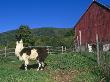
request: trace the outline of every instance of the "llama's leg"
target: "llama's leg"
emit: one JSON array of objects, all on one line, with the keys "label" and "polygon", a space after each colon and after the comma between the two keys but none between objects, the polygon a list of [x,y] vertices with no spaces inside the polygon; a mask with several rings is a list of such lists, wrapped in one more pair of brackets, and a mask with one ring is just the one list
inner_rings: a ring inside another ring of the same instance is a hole
[{"label": "llama's leg", "polygon": [[38,66],[37,71],[39,71],[42,65],[41,62],[37,61],[38,62]]},{"label": "llama's leg", "polygon": [[22,58],[25,62],[25,71],[27,71],[27,66],[29,63],[28,58],[26,53],[23,53]]},{"label": "llama's leg", "polygon": [[28,60],[25,60],[25,71],[27,71],[27,67],[29,63]]},{"label": "llama's leg", "polygon": [[45,65],[44,62],[41,62],[42,65],[41,70],[43,70]]}]

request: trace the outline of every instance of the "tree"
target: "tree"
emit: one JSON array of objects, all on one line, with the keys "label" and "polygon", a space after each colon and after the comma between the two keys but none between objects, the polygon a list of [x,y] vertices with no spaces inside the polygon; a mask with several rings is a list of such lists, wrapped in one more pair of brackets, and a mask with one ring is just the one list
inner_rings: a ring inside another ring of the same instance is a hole
[{"label": "tree", "polygon": [[30,26],[25,25],[21,25],[17,31],[16,32],[16,36],[21,36],[22,40],[23,38],[24,46],[33,46],[35,41],[34,40],[33,35],[30,28],[28,27]]},{"label": "tree", "polygon": [[70,36],[74,36],[75,34],[75,27],[74,29],[70,29],[64,36],[66,37]]}]

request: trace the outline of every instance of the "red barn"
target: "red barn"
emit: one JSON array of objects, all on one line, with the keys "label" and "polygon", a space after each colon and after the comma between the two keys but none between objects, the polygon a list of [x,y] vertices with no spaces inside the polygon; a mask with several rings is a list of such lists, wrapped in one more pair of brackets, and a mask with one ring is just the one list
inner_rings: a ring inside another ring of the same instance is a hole
[{"label": "red barn", "polygon": [[91,45],[96,45],[96,34],[98,37],[99,42],[103,44],[103,48],[106,47],[108,48],[110,43],[110,8],[109,8],[106,6],[96,1],[93,1],[87,10],[83,15],[75,26],[74,29],[75,27],[75,37],[76,49],[78,49],[79,45],[82,46],[82,47],[84,50],[87,49],[89,43]]}]

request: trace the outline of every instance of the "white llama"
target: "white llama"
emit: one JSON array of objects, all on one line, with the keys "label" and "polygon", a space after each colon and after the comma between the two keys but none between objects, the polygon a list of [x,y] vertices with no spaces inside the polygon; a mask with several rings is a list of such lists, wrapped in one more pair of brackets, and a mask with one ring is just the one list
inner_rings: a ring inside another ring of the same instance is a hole
[{"label": "white llama", "polygon": [[24,47],[23,48],[23,43],[22,39],[18,39],[18,41],[16,43],[15,54],[20,61],[24,61],[25,65],[24,63],[25,67],[25,70],[27,70],[27,67],[29,63],[29,60],[36,60],[39,66],[38,65],[37,71],[41,69],[42,71],[44,67],[44,61],[47,56],[48,55],[47,50],[46,48],[36,48],[38,49],[27,47],[28,48]]}]

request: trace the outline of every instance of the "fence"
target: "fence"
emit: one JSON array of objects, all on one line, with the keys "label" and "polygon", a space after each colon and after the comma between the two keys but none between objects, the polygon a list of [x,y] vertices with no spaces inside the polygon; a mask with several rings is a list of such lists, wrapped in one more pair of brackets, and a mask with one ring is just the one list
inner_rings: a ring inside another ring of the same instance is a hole
[{"label": "fence", "polygon": [[[48,50],[48,54],[54,54],[61,53],[64,54],[62,53],[73,51],[71,50],[73,49],[62,46],[57,47],[49,46],[29,46],[32,47],[36,47],[34,48],[41,47],[46,47]],[[14,53],[15,49],[16,48],[8,48],[6,47],[0,50],[0,56],[2,56],[6,57],[14,54],[15,52]]]},{"label": "fence", "polygon": [[[99,63],[97,64],[101,64],[100,65],[103,70],[103,72],[108,79],[110,79],[110,52],[103,52],[99,51],[97,54],[97,52],[89,53],[88,55],[88,52],[81,52],[81,56],[82,55],[89,58],[90,59],[94,60],[92,61],[96,61]],[[47,47],[48,51],[48,54],[56,54],[61,53],[61,54],[75,51],[71,48],[68,48],[64,46],[55,47],[51,46],[30,46],[32,47],[36,47],[34,48],[41,47]],[[15,48],[9,48],[5,47],[4,49],[0,50],[0,57],[5,57],[16,56],[14,55],[15,51],[14,53]],[[99,54],[98,56],[96,55]],[[76,51],[75,53],[77,53]]]},{"label": "fence", "polygon": [[[86,52],[80,51],[81,55],[85,56],[85,57],[88,57],[89,59],[92,59],[94,61],[97,62],[97,64],[100,68],[102,71],[104,76],[104,78],[103,79],[106,80],[106,82],[110,82],[110,51],[104,51],[102,50],[102,46],[99,45],[99,42],[97,41],[97,43],[96,43],[97,45],[96,45],[96,51],[90,52],[88,53],[88,52],[87,53]],[[90,56],[92,56],[90,57]],[[90,55],[91,54],[91,55]]]},{"label": "fence", "polygon": [[0,50],[0,56],[8,57],[6,56],[9,55],[7,56],[14,54],[14,52],[15,48],[9,48],[5,47],[5,48]]}]

